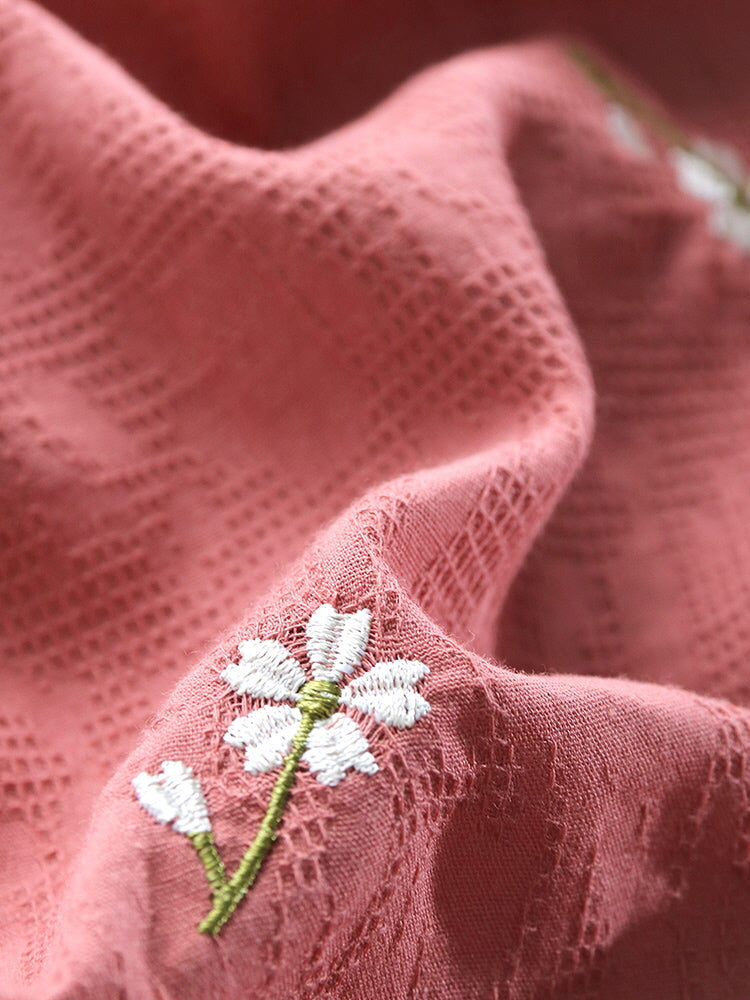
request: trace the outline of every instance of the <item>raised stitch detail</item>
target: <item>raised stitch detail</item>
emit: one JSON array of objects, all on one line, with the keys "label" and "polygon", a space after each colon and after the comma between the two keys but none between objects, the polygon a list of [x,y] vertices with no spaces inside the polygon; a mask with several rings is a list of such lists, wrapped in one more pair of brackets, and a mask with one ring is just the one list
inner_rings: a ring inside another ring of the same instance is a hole
[{"label": "raised stitch detail", "polygon": [[307,625],[307,659],[312,669],[312,679],[281,643],[271,640],[247,640],[239,644],[240,659],[223,670],[222,679],[239,694],[281,702],[260,707],[231,723],[223,739],[245,753],[245,769],[254,775],[281,768],[258,831],[234,874],[228,879],[211,831],[205,796],[191,768],[177,761],[164,761],[160,775],[140,774],[132,781],[140,804],[161,824],[173,823],[174,829],[188,836],[201,861],[212,890],[212,910],[199,926],[200,931],[214,936],[225,925],[253,882],[275,839],[300,763],[305,762],[320,783],[334,788],[352,769],[372,776],[379,767],[356,720],[338,709],[343,706],[371,715],[377,722],[401,729],[410,728],[430,710],[430,705],[415,687],[430,671],[421,661],[401,659],[379,663],[341,687],[345,677],[360,667],[369,639],[371,615],[366,608],[350,614],[337,612],[330,604],[323,604],[312,614]]}]

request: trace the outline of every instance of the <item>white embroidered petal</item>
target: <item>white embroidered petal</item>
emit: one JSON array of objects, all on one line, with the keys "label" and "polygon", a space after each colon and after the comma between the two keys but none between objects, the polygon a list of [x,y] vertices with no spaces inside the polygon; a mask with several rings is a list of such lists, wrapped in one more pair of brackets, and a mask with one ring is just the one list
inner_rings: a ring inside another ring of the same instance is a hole
[{"label": "white embroidered petal", "polygon": [[317,679],[333,681],[339,683],[343,675],[349,673],[360,664],[369,638],[371,614],[366,608],[351,614],[339,613],[329,604],[323,604],[310,617],[307,627],[307,647],[308,657],[313,668],[313,676]]},{"label": "white embroidered petal", "polygon": [[335,713],[329,719],[316,723],[308,738],[307,749],[302,758],[307,763],[319,782],[326,785],[335,786],[344,778],[347,770],[352,767],[363,773],[374,774],[378,769],[375,759],[369,751],[369,745],[355,721],[341,713]]},{"label": "white embroidered petal", "polygon": [[700,137],[692,142],[692,150],[701,157],[716,164],[736,186],[742,187],[746,183],[748,171],[737,150],[727,144],[714,142]]},{"label": "white embroidered petal", "polygon": [[350,682],[343,690],[340,699],[341,703],[371,715],[379,722],[403,729],[411,727],[431,709],[426,699],[413,688],[430,671],[426,665],[418,661],[399,659],[393,661],[378,663],[363,675]]},{"label": "white embroidered petal", "polygon": [[176,831],[187,835],[204,832],[210,832],[211,828],[206,801],[200,783],[190,767],[178,761],[163,761],[161,773],[156,776],[143,771],[131,781],[141,805],[161,824],[173,823]]},{"label": "white embroidered petal", "polygon": [[301,719],[300,710],[287,705],[265,706],[232,721],[224,737],[225,742],[240,749],[245,748],[245,759],[244,769],[253,774],[258,774],[273,770],[281,766],[283,759],[290,750],[294,734]]},{"label": "white embroidered petal", "polygon": [[735,189],[734,185],[724,172],[696,152],[674,146],[670,151],[670,156],[680,186],[688,193],[707,202],[716,203],[733,198]]},{"label": "white embroidered petal", "polygon": [[273,640],[250,639],[239,643],[240,661],[230,663],[221,674],[221,678],[239,694],[259,698],[267,698],[280,701],[287,700],[297,700],[299,688],[305,683],[305,672],[281,643]]},{"label": "white embroidered petal", "polygon": [[[746,252],[750,251],[750,213],[745,204],[739,201],[740,195],[747,199],[748,191],[745,167],[737,156],[727,147],[695,143],[693,150],[673,149],[671,155],[680,186],[688,193],[710,204],[709,221],[711,230],[719,237],[730,241]],[[703,157],[712,156],[712,163]]]},{"label": "white embroidered petal", "polygon": [[713,208],[710,219],[711,228],[716,235],[732,242],[742,250],[750,253],[750,211],[732,203],[718,203]]},{"label": "white embroidered petal", "polygon": [[633,155],[642,159],[653,158],[654,153],[639,122],[623,105],[612,101],[607,107],[606,118],[612,135],[620,145],[623,148]]}]

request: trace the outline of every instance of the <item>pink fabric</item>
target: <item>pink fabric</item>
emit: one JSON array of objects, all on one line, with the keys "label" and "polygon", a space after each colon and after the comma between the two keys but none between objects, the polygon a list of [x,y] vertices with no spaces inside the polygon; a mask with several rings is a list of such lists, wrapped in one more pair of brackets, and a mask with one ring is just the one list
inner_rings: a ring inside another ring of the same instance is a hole
[{"label": "pink fabric", "polygon": [[[510,8],[503,24],[495,4],[424,3],[402,24],[403,5],[318,3],[314,20],[283,4],[214,5],[62,2],[53,7],[102,49],[32,4],[0,0],[0,304],[2,683],[0,698],[0,995],[5,999],[472,998],[742,998],[750,995],[750,611],[750,369],[748,256],[711,233],[705,205],[680,189],[666,154],[641,160],[612,137],[603,97],[568,57],[562,39],[504,43],[428,67],[352,123],[335,129],[421,65],[467,45],[550,28],[574,29],[605,44],[660,87],[688,129],[711,130],[749,154],[741,4],[652,23],[675,5],[634,5],[601,25],[602,5]],[[381,769],[326,789],[303,771],[259,880],[216,941],[195,931],[208,906],[206,883],[188,844],[139,808],[130,779],[170,758],[190,764],[205,787],[221,853],[234,867],[261,821],[274,776],[251,777],[221,735],[242,706],[218,675],[246,636],[278,639],[300,653],[306,619],[322,603],[373,610],[371,656],[419,658],[431,669],[421,687],[433,710],[411,730],[362,722]],[[177,117],[130,73],[193,120]]]}]

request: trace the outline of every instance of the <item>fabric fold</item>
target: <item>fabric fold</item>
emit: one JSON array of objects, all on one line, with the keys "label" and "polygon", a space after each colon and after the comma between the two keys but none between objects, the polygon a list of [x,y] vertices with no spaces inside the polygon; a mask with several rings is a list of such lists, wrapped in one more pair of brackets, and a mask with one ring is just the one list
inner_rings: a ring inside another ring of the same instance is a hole
[{"label": "fabric fold", "polygon": [[[8,807],[1,812],[0,996],[5,1000],[311,998],[617,998],[740,995],[749,983],[747,666],[750,581],[746,257],[707,225],[706,209],[676,181],[668,152],[652,137],[653,157],[617,141],[605,99],[557,40],[488,47],[427,68],[351,124],[292,150],[261,151],[213,137],[174,114],[104,55],[35,5],[0,0],[0,362],[3,371],[0,499],[4,548],[0,774]],[[214,939],[197,931],[212,903],[204,872],[209,834],[230,876],[260,828],[301,724],[314,713],[275,842],[247,893]]]}]

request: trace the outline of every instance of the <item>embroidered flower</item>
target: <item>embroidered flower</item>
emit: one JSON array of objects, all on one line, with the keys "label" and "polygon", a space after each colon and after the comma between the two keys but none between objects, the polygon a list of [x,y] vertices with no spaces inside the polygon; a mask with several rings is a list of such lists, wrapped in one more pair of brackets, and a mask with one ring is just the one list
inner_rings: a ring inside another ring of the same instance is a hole
[{"label": "embroidered flower", "polygon": [[307,624],[307,659],[312,677],[279,641],[252,639],[239,643],[240,660],[229,664],[221,676],[237,693],[277,703],[262,706],[231,723],[223,739],[245,752],[245,769],[254,775],[281,768],[260,826],[234,874],[228,879],[212,833],[205,796],[191,768],[179,761],[165,760],[158,775],[141,772],[132,781],[139,802],[161,825],[172,823],[175,830],[188,836],[204,868],[212,893],[212,910],[199,926],[200,931],[214,936],[229,919],[255,879],[274,842],[299,765],[303,760],[322,785],[336,786],[350,769],[373,775],[379,768],[356,719],[338,708],[353,709],[371,716],[378,722],[400,729],[410,728],[431,709],[415,686],[430,671],[421,661],[402,659],[380,662],[353,679],[345,681],[361,664],[369,640],[371,616],[366,608],[344,615],[325,603],[314,612]]},{"label": "embroidered flower", "polygon": [[745,252],[750,252],[750,175],[740,156],[728,145],[690,136],[655,105],[602,65],[583,46],[571,45],[568,53],[608,100],[607,119],[610,130],[617,141],[636,155],[646,156],[650,146],[641,126],[666,149],[679,185],[684,191],[709,204],[708,224],[715,235],[731,242]]},{"label": "embroidered flower", "polygon": [[343,679],[359,667],[370,635],[370,612],[364,609],[344,615],[326,603],[311,616],[307,628],[307,655],[313,679],[308,681],[304,670],[279,641],[251,639],[239,644],[240,661],[229,665],[220,676],[239,694],[292,704],[267,705],[233,721],[224,738],[230,744],[245,751],[245,769],[254,775],[280,768],[313,698],[318,713],[307,736],[307,748],[301,757],[322,784],[336,786],[351,768],[370,775],[379,769],[356,720],[337,709],[342,705],[370,715],[377,721],[401,729],[411,727],[430,710],[429,703],[414,689],[429,669],[419,661],[400,659],[376,663],[370,670],[342,686]]},{"label": "embroidered flower", "polygon": [[750,250],[750,186],[747,169],[736,152],[727,146],[699,139],[688,148],[675,147],[670,150],[670,156],[679,183],[683,190],[710,205],[709,223],[716,236],[729,240],[746,252]]}]

